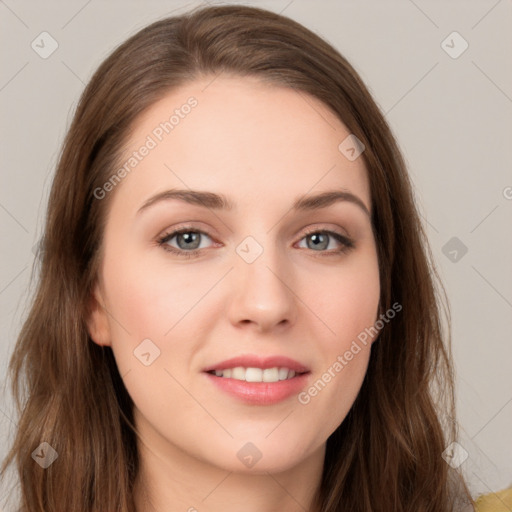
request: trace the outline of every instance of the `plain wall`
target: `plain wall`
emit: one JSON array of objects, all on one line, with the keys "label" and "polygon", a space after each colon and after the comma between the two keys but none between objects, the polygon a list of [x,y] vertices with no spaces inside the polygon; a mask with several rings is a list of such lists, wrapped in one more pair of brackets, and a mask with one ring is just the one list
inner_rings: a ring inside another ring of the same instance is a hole
[{"label": "plain wall", "polygon": [[[355,66],[385,114],[406,158],[435,259],[449,297],[453,324],[453,348],[457,374],[457,402],[461,435],[458,441],[469,454],[462,466],[474,494],[496,491],[512,484],[512,236],[512,122],[512,3],[508,1],[376,1],[343,1],[273,0],[243,3],[264,7],[295,19],[328,40]],[[4,382],[9,358],[26,311],[35,245],[41,236],[47,196],[62,141],[81,91],[96,68],[114,47],[142,27],[159,18],[197,6],[199,2],[163,1],[47,1],[8,0],[0,3],[0,33],[2,52],[0,81],[1,133],[0,241],[2,258],[0,268],[0,381]],[[16,425],[11,397],[3,396],[0,402],[0,459],[4,456]],[[51,56],[44,60],[30,46],[43,30],[49,32],[59,46]],[[452,57],[464,42],[451,34],[456,30],[470,46],[459,57]],[[0,507],[7,509],[7,493],[5,488],[0,489]]]}]

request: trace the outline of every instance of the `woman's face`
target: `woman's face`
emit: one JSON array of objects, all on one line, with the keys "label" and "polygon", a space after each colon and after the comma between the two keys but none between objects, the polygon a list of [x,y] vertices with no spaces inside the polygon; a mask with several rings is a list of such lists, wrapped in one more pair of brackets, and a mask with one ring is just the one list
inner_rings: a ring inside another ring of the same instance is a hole
[{"label": "woman's face", "polygon": [[[302,92],[260,83],[256,79],[221,76],[189,83],[153,105],[136,123],[125,154],[124,171],[116,169],[116,176],[94,193],[99,200],[111,200],[104,235],[103,256],[95,294],[99,305],[89,319],[89,332],[96,343],[112,347],[124,383],[135,404],[135,422],[144,442],[163,457],[183,454],[232,472],[275,472],[289,468],[322,451],[328,437],[344,419],[359,392],[367,367],[372,337],[364,331],[376,323],[380,290],[377,254],[369,213],[371,206],[368,177],[363,161],[350,147],[349,131],[324,104]],[[334,200],[312,198],[327,193],[345,193]]]}]

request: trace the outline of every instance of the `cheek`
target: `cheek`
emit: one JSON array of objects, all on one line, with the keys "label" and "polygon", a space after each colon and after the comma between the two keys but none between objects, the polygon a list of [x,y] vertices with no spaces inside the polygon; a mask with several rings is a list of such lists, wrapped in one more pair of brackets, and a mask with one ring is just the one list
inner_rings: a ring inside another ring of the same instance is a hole
[{"label": "cheek", "polygon": [[[329,322],[336,335],[321,337],[318,345],[319,351],[322,355],[321,362],[316,369],[314,377],[306,388],[297,396],[304,420],[317,435],[319,439],[327,439],[345,419],[357,397],[366,374],[371,350],[371,340],[365,330],[373,325],[375,318],[376,301],[363,302],[368,298],[353,295],[337,301],[337,309],[331,304]],[[334,315],[338,311],[338,316]]]},{"label": "cheek", "polygon": [[178,268],[174,269],[164,268],[158,269],[146,264],[141,260],[125,260],[106,266],[107,286],[112,313],[119,322],[123,324],[134,339],[148,337],[163,338],[183,316],[187,314],[198,300],[211,286],[210,281],[202,281],[196,276],[189,273],[184,278],[184,273]]},{"label": "cheek", "polygon": [[[174,403],[179,402],[181,410],[192,413],[193,406],[186,394],[173,378],[177,378],[179,382],[185,382],[183,372],[193,347],[189,344],[181,343],[183,336],[181,319],[186,318],[187,313],[198,299],[191,286],[184,287],[183,274],[175,272],[164,277],[160,271],[135,258],[126,258],[121,261],[106,261],[104,269],[105,288],[109,290],[108,297],[109,320],[111,331],[112,347],[118,368],[128,392],[136,405],[150,416],[152,411],[163,411],[169,409],[169,397],[172,396]],[[194,337],[192,332],[187,331],[187,336]]]},{"label": "cheek", "polygon": [[[148,265],[142,258],[125,258],[121,261],[105,261],[104,271],[105,287],[108,291],[107,304],[111,334],[112,347],[121,376],[129,371],[134,386],[133,393],[137,394],[136,383],[148,384],[153,390],[169,384],[167,370],[176,375],[181,381],[186,378],[186,370],[189,366],[190,358],[201,342],[212,318],[208,311],[203,309],[207,301],[201,301],[218,279],[216,272],[186,272],[177,266],[172,269],[165,265],[157,266]],[[148,351],[157,358],[146,368],[137,357],[139,352],[145,355]],[[162,382],[158,382],[157,373],[163,375]]]},{"label": "cheek", "polygon": [[[299,395],[298,399],[303,408],[307,417],[313,419],[314,424],[313,428],[319,433],[319,438],[327,439],[345,419],[357,397],[366,373],[370,352],[370,345],[365,346],[361,345],[359,347],[350,349],[337,356],[327,365],[324,372],[320,374],[314,382]],[[347,359],[347,353],[351,353],[350,360]]]},{"label": "cheek", "polygon": [[[355,257],[344,265],[340,265],[336,272],[331,271],[316,279],[316,287],[310,287],[310,297],[314,299],[314,309],[327,327],[325,340],[331,340],[326,349],[329,353],[329,347],[341,350],[367,328],[373,325],[377,319],[380,294],[380,279],[377,258],[374,252],[369,251],[360,257]],[[320,284],[322,292],[318,293]]]},{"label": "cheek", "polygon": [[319,294],[314,307],[326,328],[325,335],[318,338],[322,361],[315,380],[299,398],[299,402],[311,411],[331,411],[325,417],[325,424],[320,424],[319,428],[325,431],[326,435],[331,434],[343,420],[357,397],[366,373],[371,349],[371,342],[376,338],[375,323],[378,318],[378,307],[380,296],[380,288],[378,262],[375,253],[368,252],[367,258],[353,259],[351,263],[340,267],[338,272],[329,274],[329,279],[323,279],[325,293]]}]

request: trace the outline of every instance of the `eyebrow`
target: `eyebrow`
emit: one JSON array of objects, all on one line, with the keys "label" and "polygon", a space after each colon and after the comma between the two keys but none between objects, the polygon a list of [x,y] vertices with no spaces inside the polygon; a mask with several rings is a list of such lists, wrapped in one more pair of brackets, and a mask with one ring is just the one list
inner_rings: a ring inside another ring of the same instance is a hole
[{"label": "eyebrow", "polygon": [[[162,201],[175,200],[179,200],[190,204],[204,207],[216,210],[225,210],[229,211],[235,209],[235,204],[222,194],[204,191],[189,190],[181,189],[171,189],[159,193],[146,200],[137,212],[137,215],[152,206]],[[359,197],[348,191],[344,190],[337,190],[335,191],[328,191],[312,195],[305,195],[296,199],[292,206],[292,210],[299,211],[311,211],[326,208],[336,203],[345,201],[356,205],[366,213],[369,217],[371,216],[369,210],[365,204]]]}]

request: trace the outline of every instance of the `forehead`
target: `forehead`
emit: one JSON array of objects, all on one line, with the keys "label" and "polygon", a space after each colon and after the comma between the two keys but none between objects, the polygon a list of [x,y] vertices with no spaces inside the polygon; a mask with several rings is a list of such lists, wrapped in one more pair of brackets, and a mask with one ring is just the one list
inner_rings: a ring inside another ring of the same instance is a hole
[{"label": "forehead", "polygon": [[134,123],[124,157],[126,163],[133,153],[143,146],[152,147],[136,164],[122,184],[123,191],[117,191],[139,203],[141,198],[169,188],[187,188],[228,193],[236,204],[255,197],[260,201],[282,203],[303,194],[343,188],[357,194],[371,210],[367,172],[362,157],[350,162],[337,147],[350,135],[349,130],[327,106],[314,97],[291,88],[272,85],[251,77],[221,76],[197,79],[170,92],[144,112]]}]

